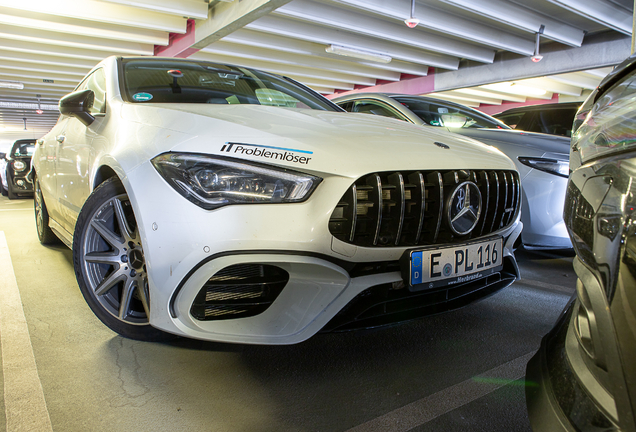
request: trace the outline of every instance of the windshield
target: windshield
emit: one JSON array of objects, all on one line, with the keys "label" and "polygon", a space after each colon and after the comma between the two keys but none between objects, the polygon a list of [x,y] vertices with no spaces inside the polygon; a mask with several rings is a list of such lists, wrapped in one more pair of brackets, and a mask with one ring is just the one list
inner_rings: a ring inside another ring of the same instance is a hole
[{"label": "windshield", "polygon": [[427,124],[431,126],[435,126],[451,128],[489,128],[510,129],[507,125],[491,117],[472,109],[444,103],[440,101],[433,101],[421,98],[405,97],[392,97],[396,100],[408,108]]},{"label": "windshield", "polygon": [[15,157],[32,156],[34,152],[35,147],[33,143],[20,143],[15,145],[14,144],[12,153],[13,157]]},{"label": "windshield", "polygon": [[633,104],[636,100],[636,71],[629,74],[594,101],[588,99],[577,116],[576,128],[572,140],[572,152],[579,151],[582,162],[612,153],[633,149],[636,145],[636,138],[634,132],[636,121],[636,111]]},{"label": "windshield", "polygon": [[230,105],[235,104],[251,104],[282,107],[338,111],[338,108],[325,98],[285,78],[259,71],[233,66],[202,62],[175,60],[145,60],[123,60],[123,89],[124,99],[133,103],[197,103]]}]

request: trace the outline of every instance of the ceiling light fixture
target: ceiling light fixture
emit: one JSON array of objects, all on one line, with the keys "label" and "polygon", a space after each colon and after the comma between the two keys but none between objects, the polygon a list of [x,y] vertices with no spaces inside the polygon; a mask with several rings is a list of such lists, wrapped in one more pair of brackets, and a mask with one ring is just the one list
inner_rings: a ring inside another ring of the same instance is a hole
[{"label": "ceiling light fixture", "polygon": [[405,19],[404,21],[406,25],[410,28],[414,28],[415,27],[419,24],[420,20],[416,18],[414,18],[415,0],[411,0],[411,9],[410,18]]},{"label": "ceiling light fixture", "polygon": [[44,113],[45,112],[41,109],[41,105],[40,100],[41,96],[40,94],[36,94],[37,99],[38,103],[38,107],[35,112],[40,115]]},{"label": "ceiling light fixture", "polygon": [[391,56],[379,53],[362,50],[355,48],[346,47],[332,44],[324,49],[328,53],[357,58],[382,63],[387,63],[391,62],[392,58]]},{"label": "ceiling light fixture", "polygon": [[24,84],[20,82],[10,81],[0,81],[0,88],[18,89],[22,89],[24,88]]},{"label": "ceiling light fixture", "polygon": [[536,34],[535,49],[534,55],[532,56],[531,57],[531,61],[536,63],[542,60],[543,56],[539,54],[540,35],[544,33],[545,27],[545,25],[541,25],[539,30]]}]

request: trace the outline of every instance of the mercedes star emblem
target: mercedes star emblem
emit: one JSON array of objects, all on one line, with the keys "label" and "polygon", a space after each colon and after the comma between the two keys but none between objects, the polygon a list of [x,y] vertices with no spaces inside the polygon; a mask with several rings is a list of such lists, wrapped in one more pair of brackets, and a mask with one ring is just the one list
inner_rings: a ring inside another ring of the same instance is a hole
[{"label": "mercedes star emblem", "polygon": [[481,213],[481,194],[479,189],[475,183],[467,181],[457,186],[450,197],[447,207],[447,215],[449,224],[452,231],[458,235],[465,235],[471,232],[477,224]]}]

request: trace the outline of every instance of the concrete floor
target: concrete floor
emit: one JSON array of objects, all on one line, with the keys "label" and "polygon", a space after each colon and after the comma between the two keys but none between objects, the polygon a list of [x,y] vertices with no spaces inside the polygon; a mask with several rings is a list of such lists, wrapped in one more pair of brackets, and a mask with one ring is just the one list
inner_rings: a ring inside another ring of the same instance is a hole
[{"label": "concrete floor", "polygon": [[[524,392],[525,363],[555,321],[576,286],[571,255],[519,252],[518,257],[523,279],[492,297],[461,310],[379,330],[318,335],[299,345],[277,347],[232,345],[180,339],[167,343],[143,343],[121,338],[108,329],[91,313],[76,284],[71,261],[71,252],[63,246],[43,247],[37,240],[31,199],[10,200],[0,196],[0,250],[3,231],[6,241],[4,265],[0,274],[0,289],[6,298],[12,291],[21,296],[12,310],[10,301],[0,300],[3,390],[0,424],[8,431],[247,431],[529,431]],[[24,314],[29,337],[21,337],[18,329],[20,308]],[[29,357],[36,361],[29,371]]]}]

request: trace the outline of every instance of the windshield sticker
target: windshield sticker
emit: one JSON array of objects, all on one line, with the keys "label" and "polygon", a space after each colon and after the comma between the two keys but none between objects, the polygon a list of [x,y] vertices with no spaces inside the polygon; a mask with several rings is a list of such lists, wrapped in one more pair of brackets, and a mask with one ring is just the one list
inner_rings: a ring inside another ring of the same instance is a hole
[{"label": "windshield sticker", "polygon": [[139,92],[141,93],[137,93],[132,96],[135,101],[148,101],[152,99],[153,97],[151,94],[143,92]]},{"label": "windshield sticker", "polygon": [[[312,155],[314,152],[303,150],[293,149],[269,146],[246,144],[242,143],[234,143],[228,142],[221,148],[221,152],[232,153],[230,154],[242,156],[244,155],[255,156],[263,158],[290,162],[300,164],[308,164],[312,158],[304,155]],[[300,155],[296,153],[301,153]]]}]

